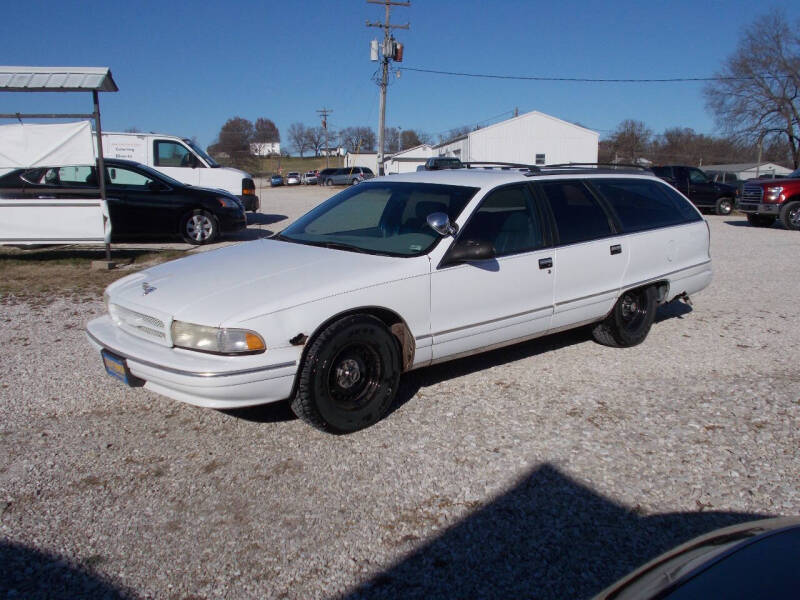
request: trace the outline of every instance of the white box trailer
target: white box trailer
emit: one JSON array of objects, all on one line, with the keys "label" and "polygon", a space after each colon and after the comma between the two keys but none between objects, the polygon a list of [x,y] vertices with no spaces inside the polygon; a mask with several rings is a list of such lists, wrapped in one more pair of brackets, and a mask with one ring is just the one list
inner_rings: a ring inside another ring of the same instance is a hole
[{"label": "white box trailer", "polygon": [[[24,189],[3,188],[0,192],[0,245],[62,244],[67,243],[110,243],[111,227],[106,201],[102,198],[88,197],[77,190],[74,197],[57,199],[40,196],[35,198],[26,195]],[[53,124],[17,124],[0,126],[0,165],[5,171],[26,168],[56,167],[60,165],[91,165],[94,161],[91,130],[89,122]]]},{"label": "white box trailer", "polygon": [[241,170],[221,166],[190,139],[172,135],[151,133],[130,133],[102,132],[103,151],[105,158],[117,158],[135,161],[151,167],[181,182],[200,187],[224,190],[240,198],[244,204],[246,210],[257,211],[259,207],[259,200],[255,193],[255,185],[251,175]]}]

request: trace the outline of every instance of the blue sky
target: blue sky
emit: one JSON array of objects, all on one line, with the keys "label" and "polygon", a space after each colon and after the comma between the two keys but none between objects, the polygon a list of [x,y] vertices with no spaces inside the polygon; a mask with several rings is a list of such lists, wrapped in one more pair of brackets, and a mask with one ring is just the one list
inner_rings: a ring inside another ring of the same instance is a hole
[{"label": "blue sky", "polygon": [[[196,137],[203,146],[213,142],[223,123],[232,116],[274,119],[285,143],[290,123],[319,124],[318,108],[333,109],[328,125],[335,129],[358,124],[378,128],[378,88],[372,80],[378,65],[369,61],[369,41],[383,31],[365,27],[365,21],[383,19],[383,7],[360,0],[310,0],[246,2],[50,2],[14,2],[3,9],[4,32],[0,40],[0,60],[9,65],[66,66],[110,66],[121,91],[100,95],[104,130],[138,129]],[[793,21],[800,16],[800,3],[780,0],[763,2],[569,2],[446,0],[412,0],[410,8],[394,8],[391,21],[411,24],[411,29],[395,33],[406,49],[403,66],[451,71],[557,77],[626,78],[700,77],[713,75],[735,48],[741,32],[753,19],[772,8],[782,8]],[[708,134],[716,131],[712,116],[705,110],[701,83],[618,84],[510,81],[453,77],[404,71],[399,79],[392,76],[387,108],[387,125],[421,130],[435,135],[456,127],[484,122],[518,107],[520,111],[538,110],[606,134],[626,118],[640,119],[657,132],[673,126],[686,126]],[[0,93],[0,112],[84,112],[90,110],[89,94],[52,95]]]}]

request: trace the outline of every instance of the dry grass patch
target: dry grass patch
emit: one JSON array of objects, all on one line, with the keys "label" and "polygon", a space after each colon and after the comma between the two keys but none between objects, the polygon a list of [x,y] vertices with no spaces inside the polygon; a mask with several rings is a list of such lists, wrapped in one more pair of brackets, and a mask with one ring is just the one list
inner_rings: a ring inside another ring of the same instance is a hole
[{"label": "dry grass patch", "polygon": [[111,270],[92,270],[91,261],[104,259],[104,249],[77,249],[59,246],[33,249],[0,248],[0,300],[7,302],[15,299],[29,301],[45,301],[67,296],[89,299],[99,297],[105,287],[115,280],[149,266],[184,256],[186,251],[178,250],[157,251],[143,250],[113,250],[112,259],[118,267]]}]

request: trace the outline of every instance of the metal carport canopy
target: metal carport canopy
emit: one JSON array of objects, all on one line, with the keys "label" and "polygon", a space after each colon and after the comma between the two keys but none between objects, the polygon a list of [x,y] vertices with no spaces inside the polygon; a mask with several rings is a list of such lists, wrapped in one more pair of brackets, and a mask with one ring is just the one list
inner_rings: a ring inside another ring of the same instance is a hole
[{"label": "metal carport canopy", "polygon": [[0,88],[4,91],[33,92],[90,92],[94,91],[117,92],[118,88],[108,67],[42,67],[20,66],[0,66]]},{"label": "metal carport canopy", "polygon": [[[92,94],[94,112],[86,114],[51,113],[47,114],[26,114],[20,113],[0,114],[1,119],[17,119],[30,118],[39,119],[90,118],[94,120],[97,139],[97,167],[101,200],[105,206],[106,200],[106,186],[98,92],[115,92],[119,90],[108,67],[45,67],[23,66],[0,66],[0,92],[87,92]],[[106,260],[110,264],[110,245],[106,241]]]}]

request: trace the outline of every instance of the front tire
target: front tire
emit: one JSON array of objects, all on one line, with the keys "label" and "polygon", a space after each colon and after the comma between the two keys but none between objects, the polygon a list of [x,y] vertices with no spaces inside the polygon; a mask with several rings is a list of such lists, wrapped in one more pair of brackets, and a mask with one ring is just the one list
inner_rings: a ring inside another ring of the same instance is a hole
[{"label": "front tire", "polygon": [[386,414],[396,396],[401,369],[401,355],[397,341],[380,319],[367,315],[353,315],[335,322],[326,328],[311,344],[301,369],[296,393],[291,402],[292,409],[297,416],[310,425],[323,431],[340,434],[353,432],[374,424]]},{"label": "front tire", "polygon": [[729,198],[719,198],[716,202],[715,211],[717,215],[721,215],[723,216],[731,214],[733,210],[733,201]]},{"label": "front tire", "polygon": [[219,234],[219,226],[216,217],[212,214],[206,211],[197,209],[181,218],[180,232],[184,240],[188,243],[195,245],[207,244],[215,241]]},{"label": "front tire", "polygon": [[748,222],[751,226],[758,227],[771,227],[774,223],[776,219],[775,216],[759,214],[747,214],[747,218]]},{"label": "front tire", "polygon": [[641,343],[647,336],[654,320],[657,307],[657,293],[654,286],[630,290],[623,293],[606,319],[594,326],[592,333],[596,341],[604,345],[615,347],[630,347]]},{"label": "front tire", "polygon": [[325,186],[332,186],[333,184],[332,180],[330,179],[326,179],[325,182]]},{"label": "front tire", "polygon": [[785,228],[789,230],[800,230],[800,201],[792,201],[785,204],[780,211],[780,218]]}]

